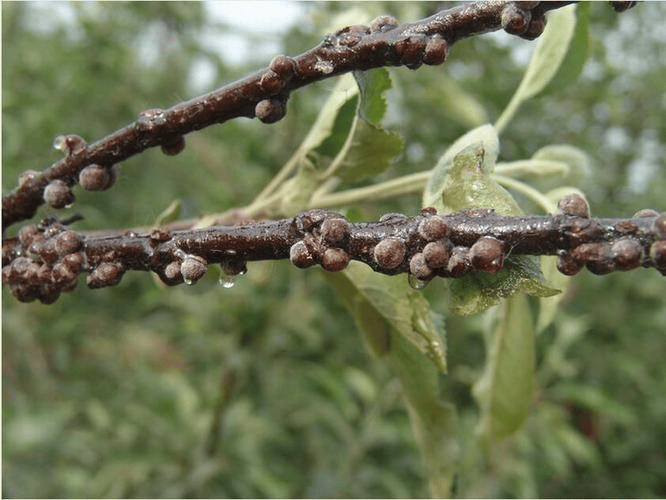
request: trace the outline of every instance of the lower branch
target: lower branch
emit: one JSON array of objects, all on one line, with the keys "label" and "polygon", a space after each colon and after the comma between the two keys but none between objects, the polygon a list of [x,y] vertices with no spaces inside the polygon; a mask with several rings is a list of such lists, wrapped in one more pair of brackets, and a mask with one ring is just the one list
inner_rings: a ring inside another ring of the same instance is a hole
[{"label": "lower branch", "polygon": [[245,273],[247,261],[288,259],[300,269],[318,264],[327,271],[341,271],[353,259],[366,263],[375,271],[390,275],[407,272],[423,282],[438,277],[457,278],[472,270],[496,272],[502,269],[507,255],[559,255],[558,270],[567,275],[574,275],[584,267],[596,274],[653,266],[666,276],[666,213],[660,215],[652,210],[643,210],[630,219],[592,219],[584,198],[573,194],[562,200],[555,216],[504,217],[489,209],[472,209],[449,215],[436,214],[435,209],[425,208],[416,218],[390,213],[377,222],[351,223],[339,214],[319,209],[310,210],[293,218],[240,225],[176,230],[160,229],[106,233],[77,233],[54,219],[21,228],[17,237],[3,241],[2,278],[19,300],[53,303],[60,294],[75,289],[80,272],[87,272],[87,286],[94,288],[116,285],[127,270],[153,271],[168,285],[197,282],[205,273],[208,264],[219,263],[228,276]]}]

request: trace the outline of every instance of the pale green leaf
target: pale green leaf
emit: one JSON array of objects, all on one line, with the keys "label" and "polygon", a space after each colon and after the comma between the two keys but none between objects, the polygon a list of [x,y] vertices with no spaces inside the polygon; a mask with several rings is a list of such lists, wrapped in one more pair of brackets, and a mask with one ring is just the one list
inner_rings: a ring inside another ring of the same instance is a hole
[{"label": "pale green leaf", "polygon": [[498,131],[502,130],[514,115],[521,103],[539,93],[551,80],[557,72],[564,59],[573,36],[576,22],[575,6],[569,6],[548,12],[546,28],[539,38],[521,83],[504,111],[495,124]]},{"label": "pale green leaf", "polygon": [[474,386],[472,392],[481,412],[478,432],[488,444],[492,445],[509,436],[521,427],[527,417],[533,399],[535,360],[535,338],[527,297],[519,294],[504,301],[498,306],[495,326],[487,329],[485,337],[486,351],[486,361],[483,375]]},{"label": "pale green leaf", "polygon": [[[416,347],[442,372],[446,373],[446,347],[435,325],[429,303],[421,293],[411,288],[404,276],[388,276],[375,272],[364,264],[352,261],[346,270],[340,273],[332,273],[329,278],[336,287],[340,287],[340,277],[344,276],[385,321],[395,328],[397,332]],[[373,316],[364,306],[359,306],[356,298],[352,300],[349,286],[338,289],[347,294],[345,305],[353,304],[350,310],[354,315],[358,325],[366,325]],[[371,338],[367,340],[375,353],[381,352],[386,341],[376,339],[382,333],[373,328],[370,332]]]},{"label": "pale green leaf", "polygon": [[575,15],[576,21],[575,30],[570,45],[563,62],[562,62],[558,71],[548,85],[546,92],[552,92],[561,91],[563,88],[576,81],[591,53],[591,49],[589,43],[590,36],[589,29],[589,18],[590,2],[581,2],[576,5],[576,11]]},{"label": "pale green leaf", "polygon": [[538,297],[550,297],[558,294],[559,290],[549,285],[540,270],[538,258],[533,256],[521,256],[507,259],[503,269],[494,274],[480,271],[473,271],[462,277],[451,281],[450,288],[449,311],[456,315],[465,316],[477,313],[499,303],[501,299],[509,297],[519,291]]},{"label": "pale green leaf", "polygon": [[387,107],[386,99],[384,93],[391,88],[392,83],[387,68],[378,68],[373,70],[363,71],[354,71],[353,75],[358,85],[361,97],[359,109],[359,116],[366,121],[376,125],[384,117]]},{"label": "pale green leaf", "polygon": [[397,332],[393,331],[394,339],[389,357],[391,368],[399,377],[407,403],[415,438],[422,455],[432,498],[447,498],[451,496],[451,491],[460,455],[460,445],[458,441],[458,427],[456,411],[452,404],[444,402],[440,399],[439,374],[432,364],[423,362],[422,356],[414,345]]},{"label": "pale green leaf", "polygon": [[347,181],[353,181],[377,175],[385,170],[389,165],[392,159],[402,152],[403,142],[400,136],[361,119],[357,124],[351,144],[343,162],[336,171],[336,175]]},{"label": "pale green leaf", "polygon": [[160,227],[169,223],[177,220],[180,218],[182,202],[178,199],[173,201],[170,205],[159,214],[155,220],[154,227]]},{"label": "pale green leaf", "polygon": [[[487,123],[470,131],[455,141],[440,158],[427,182],[423,197],[423,206],[433,206],[439,209],[442,208],[442,197],[446,188],[453,189],[450,179],[455,157],[468,149],[468,155],[460,158],[469,161],[470,146],[474,146],[474,152],[481,149],[480,158],[472,158],[471,161],[479,160],[479,164],[471,164],[467,167],[472,173],[493,172],[499,152],[499,139],[494,127]],[[462,165],[458,168],[461,169],[468,165]]]},{"label": "pale green leaf", "polygon": [[[304,154],[319,147],[333,133],[336,122],[341,111],[346,111],[345,115],[348,115],[352,110],[352,116],[356,111],[359,89],[354,79],[349,73],[339,78],[334,88],[319,114],[315,122],[300,146],[299,149]],[[338,133],[343,134],[339,129],[343,128],[345,123],[347,128],[351,127],[351,120],[348,118],[338,121]]]}]

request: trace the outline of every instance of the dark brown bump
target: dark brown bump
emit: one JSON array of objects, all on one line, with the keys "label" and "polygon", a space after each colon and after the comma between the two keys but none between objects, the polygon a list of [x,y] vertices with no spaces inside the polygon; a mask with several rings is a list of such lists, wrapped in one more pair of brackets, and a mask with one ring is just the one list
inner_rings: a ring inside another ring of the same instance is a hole
[{"label": "dark brown bump", "polygon": [[266,99],[259,101],[255,107],[255,114],[258,119],[264,123],[268,124],[277,122],[284,117],[286,113],[285,109],[285,105],[283,101],[279,99]]},{"label": "dark brown bump", "polygon": [[293,76],[296,70],[296,63],[294,59],[290,57],[283,55],[278,55],[273,58],[269,64],[269,69],[279,76],[283,80],[287,80]]},{"label": "dark brown bump", "polygon": [[79,253],[71,253],[62,257],[61,262],[71,270],[76,273],[80,272],[83,266],[84,260],[85,260],[83,255]]},{"label": "dark brown bump", "polygon": [[423,252],[426,264],[433,269],[439,269],[447,266],[451,252],[448,245],[442,241],[432,241],[425,245]]},{"label": "dark brown bump", "polygon": [[118,263],[112,263],[104,262],[98,265],[87,277],[86,280],[88,287],[92,289],[116,285],[121,279],[124,272],[124,267]]},{"label": "dark brown bump", "polygon": [[632,238],[622,238],[614,243],[611,247],[610,252],[616,268],[620,270],[628,270],[636,268],[640,265],[642,256],[642,248],[639,242]]},{"label": "dark brown bump", "polygon": [[82,248],[83,242],[80,235],[73,231],[65,230],[55,238],[55,250],[60,257],[71,253],[78,252]]},{"label": "dark brown bump", "polygon": [[434,34],[427,43],[424,51],[423,62],[428,65],[438,65],[444,62],[448,53],[448,45],[444,38],[438,34]]},{"label": "dark brown bump", "polygon": [[290,261],[297,267],[302,268],[306,268],[316,264],[315,258],[314,257],[308,248],[308,247],[303,241],[299,241],[291,246],[290,251]]},{"label": "dark brown bump", "polygon": [[23,248],[29,248],[32,243],[34,238],[41,233],[39,229],[36,224],[31,224],[21,228],[17,235],[19,242]]},{"label": "dark brown bump", "polygon": [[206,272],[207,268],[207,263],[205,259],[196,255],[188,255],[183,261],[180,266],[180,271],[183,278],[186,282],[195,282],[202,278]]},{"label": "dark brown bump", "polygon": [[444,238],[448,233],[448,225],[440,216],[432,216],[423,220],[418,227],[418,232],[421,237],[427,241],[435,241]]},{"label": "dark brown bump", "polygon": [[401,241],[394,238],[386,238],[378,243],[375,247],[373,253],[374,259],[377,264],[383,268],[388,269],[393,269],[401,265],[404,260],[406,252],[406,245]]},{"label": "dark brown bump", "polygon": [[662,240],[666,240],[666,213],[665,213],[658,216],[654,221],[651,228],[655,235],[657,239]]},{"label": "dark brown bump", "polygon": [[103,191],[111,187],[115,180],[115,175],[112,174],[110,170],[99,165],[93,164],[83,168],[79,174],[79,183],[85,190],[92,191]]},{"label": "dark brown bump", "polygon": [[472,266],[475,269],[493,273],[497,272],[503,268],[504,257],[503,250],[503,242],[493,237],[485,236],[478,239],[472,246],[469,251],[469,259]]},{"label": "dark brown bump", "polygon": [[621,220],[616,223],[614,227],[617,232],[624,235],[636,234],[639,230],[639,226],[634,222],[630,220]]},{"label": "dark brown bump", "polygon": [[560,200],[558,204],[558,212],[562,214],[586,218],[590,218],[590,211],[588,202],[578,193],[571,193]]},{"label": "dark brown bump", "polygon": [[655,217],[659,215],[659,214],[660,213],[655,210],[651,209],[643,209],[636,212],[633,216],[633,217],[640,218],[646,218]]},{"label": "dark brown bump", "polygon": [[323,221],[320,229],[321,235],[325,242],[334,246],[339,246],[343,244],[348,237],[349,233],[349,224],[345,219],[339,218],[328,218]]},{"label": "dark brown bump", "polygon": [[323,254],[321,262],[321,266],[326,270],[335,272],[340,271],[346,268],[349,262],[349,255],[344,250],[337,248],[329,248]]},{"label": "dark brown bump", "polygon": [[169,156],[173,156],[177,155],[183,151],[186,145],[186,142],[184,136],[180,135],[169,140],[161,145],[161,149],[164,154]]},{"label": "dark brown bump", "polygon": [[56,209],[64,208],[73,203],[75,198],[67,184],[63,181],[59,179],[55,179],[48,184],[44,190],[43,198],[45,203]]},{"label": "dark brown bump", "polygon": [[370,33],[381,32],[385,32],[393,29],[399,25],[398,21],[395,17],[389,16],[379,16],[373,20],[370,26]]},{"label": "dark brown bump", "polygon": [[423,253],[415,253],[410,260],[409,271],[414,277],[420,280],[425,281],[430,280],[434,276],[434,272],[427,264]]},{"label": "dark brown bump", "polygon": [[666,271],[666,241],[661,240],[655,242],[651,245],[650,252],[650,258],[654,264],[656,268],[662,272]]},{"label": "dark brown bump", "polygon": [[400,63],[411,69],[416,69],[422,65],[424,53],[426,45],[426,40],[425,35],[411,35],[396,42],[395,48],[396,52],[400,58]]},{"label": "dark brown bump", "polygon": [[579,262],[577,258],[570,252],[562,252],[559,257],[557,265],[558,270],[563,274],[568,276],[572,276],[578,273],[584,266],[583,262]]},{"label": "dark brown bump", "polygon": [[260,79],[260,85],[263,91],[271,95],[277,94],[283,90],[285,84],[281,77],[274,71],[269,70],[264,73]]},{"label": "dark brown bump", "polygon": [[467,273],[471,267],[468,257],[469,248],[457,246],[453,248],[447,266],[447,270],[452,277],[459,277]]},{"label": "dark brown bump", "polygon": [[543,32],[545,28],[546,24],[546,19],[543,17],[539,18],[532,18],[526,31],[519,35],[522,38],[528,40],[533,40],[539,37]]},{"label": "dark brown bump", "polygon": [[531,14],[529,10],[524,10],[514,2],[506,5],[501,14],[501,27],[508,33],[514,35],[521,35],[526,32],[530,24],[531,18]]}]

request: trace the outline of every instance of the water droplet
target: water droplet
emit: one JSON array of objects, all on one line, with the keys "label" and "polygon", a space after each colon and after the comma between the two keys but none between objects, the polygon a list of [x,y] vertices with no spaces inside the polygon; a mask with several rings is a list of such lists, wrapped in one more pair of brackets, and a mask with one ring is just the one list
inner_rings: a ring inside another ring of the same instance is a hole
[{"label": "water droplet", "polygon": [[315,65],[314,64],[314,69],[326,75],[332,73],[334,69],[334,68],[333,64],[329,61],[318,59]]},{"label": "water droplet", "polygon": [[412,274],[408,274],[408,282],[411,287],[416,290],[421,290],[425,288],[429,282],[427,281],[421,280],[417,278]]},{"label": "water droplet", "polygon": [[232,288],[235,284],[235,276],[226,274],[223,273],[220,277],[218,281],[221,286],[227,289]]},{"label": "water droplet", "polygon": [[184,283],[189,286],[192,286],[194,283],[195,282],[191,279],[184,279]]},{"label": "water droplet", "polygon": [[53,146],[56,150],[65,151],[66,149],[66,137],[62,135],[55,137],[53,144]]}]

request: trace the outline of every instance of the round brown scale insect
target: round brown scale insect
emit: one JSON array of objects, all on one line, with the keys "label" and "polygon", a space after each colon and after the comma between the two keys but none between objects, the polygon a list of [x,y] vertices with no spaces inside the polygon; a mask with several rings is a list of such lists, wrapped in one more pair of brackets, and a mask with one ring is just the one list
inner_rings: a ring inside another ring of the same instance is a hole
[{"label": "round brown scale insect", "polygon": [[654,221],[652,225],[652,231],[656,234],[657,239],[662,240],[666,240],[666,213],[665,213],[658,216]]},{"label": "round brown scale insect", "polygon": [[329,248],[323,253],[321,264],[322,268],[328,271],[340,271],[346,268],[349,262],[349,255],[344,250],[337,248]]},{"label": "round brown scale insect", "polygon": [[572,276],[576,274],[583,268],[583,264],[576,259],[570,252],[562,252],[559,257],[557,263],[557,269],[563,274],[568,276]]},{"label": "round brown scale insect", "polygon": [[493,237],[485,236],[478,239],[470,248],[468,256],[472,266],[475,269],[493,273],[497,272],[503,268],[504,257],[503,250],[503,242]]},{"label": "round brown scale insect", "polygon": [[585,243],[580,245],[571,251],[572,256],[580,263],[584,264],[591,273],[601,275],[610,273],[615,269],[615,265],[611,257],[610,245],[606,243]]},{"label": "round brown scale insect", "polygon": [[191,284],[203,277],[207,269],[207,263],[205,259],[199,256],[193,255],[188,255],[183,261],[180,266],[180,271],[184,280],[187,284]]},{"label": "round brown scale insect", "polygon": [[290,57],[283,55],[278,55],[273,58],[269,64],[269,69],[279,76],[282,80],[288,80],[295,73],[296,69],[296,63],[294,59]]},{"label": "round brown scale insect", "polygon": [[644,218],[655,217],[659,215],[659,214],[656,210],[650,209],[642,209],[637,212],[632,216],[635,217],[640,218]]},{"label": "round brown scale insect", "polygon": [[385,32],[390,30],[398,26],[399,24],[398,20],[394,17],[390,16],[379,16],[373,20],[370,26],[370,33],[381,32]]},{"label": "round brown scale insect", "polygon": [[447,266],[451,252],[448,245],[442,241],[432,241],[425,245],[423,252],[426,264],[433,269],[439,269]]},{"label": "round brown scale insect", "polygon": [[32,170],[26,170],[19,175],[18,182],[18,186],[21,187],[21,186],[37,177],[39,174],[39,172]]},{"label": "round brown scale insect", "polygon": [[297,267],[302,268],[306,268],[316,264],[315,258],[308,248],[308,247],[303,241],[299,241],[291,246],[290,251],[290,261]]},{"label": "round brown scale insect", "polygon": [[75,280],[78,274],[64,264],[59,262],[53,266],[52,275],[52,280],[54,284],[59,285]]},{"label": "round brown scale insect", "polygon": [[40,234],[40,231],[36,224],[33,224],[22,227],[17,234],[18,240],[22,247],[27,248],[32,244],[33,240],[36,235]]},{"label": "round brown scale insect", "polygon": [[533,18],[530,22],[529,26],[526,31],[519,35],[522,38],[528,40],[533,40],[539,37],[543,32],[545,28],[546,24],[546,19],[542,17],[543,18]]},{"label": "round brown scale insect", "polygon": [[276,72],[272,70],[267,70],[262,76],[260,80],[259,84],[263,91],[270,95],[274,95],[279,93],[284,87],[284,82],[280,76]]},{"label": "round brown scale insect", "polygon": [[453,248],[447,266],[447,270],[452,277],[459,277],[467,273],[471,267],[468,257],[469,248],[457,246]]},{"label": "round brown scale insect", "polygon": [[38,295],[38,288],[25,284],[19,284],[17,285],[13,285],[11,288],[13,295],[21,302],[31,302],[37,299]]},{"label": "round brown scale insect", "polygon": [[344,243],[349,234],[349,224],[345,219],[339,218],[328,218],[323,221],[320,230],[322,238],[330,245],[338,246]]},{"label": "round brown scale insect", "polygon": [[411,35],[398,41],[395,45],[396,52],[400,58],[400,63],[411,69],[416,69],[422,65],[423,61],[423,57],[426,45],[426,40],[425,35]]},{"label": "round brown scale insect", "polygon": [[74,154],[76,154],[84,150],[87,146],[86,140],[77,135],[72,134],[68,135],[64,135],[58,136],[54,139],[53,146],[54,148],[67,153],[68,156]]},{"label": "round brown scale insect", "polygon": [[103,191],[112,186],[115,180],[115,176],[111,173],[109,169],[100,166],[100,165],[93,164],[83,168],[79,174],[79,184],[85,189],[89,191]]},{"label": "round brown scale insect", "polygon": [[182,282],[183,278],[180,269],[182,264],[178,261],[171,261],[164,269],[163,274],[164,275],[160,276],[163,282],[168,285],[174,285]]},{"label": "round brown scale insect", "polygon": [[73,253],[78,252],[81,248],[83,244],[81,236],[74,231],[66,230],[55,237],[55,250],[59,256],[62,256]]},{"label": "round brown scale insect", "polygon": [[51,304],[55,302],[58,298],[60,294],[60,290],[53,286],[44,286],[39,288],[38,294],[38,298],[42,304]]},{"label": "round brown scale insect", "polygon": [[652,244],[650,250],[650,257],[655,265],[655,267],[663,273],[666,272],[666,241],[660,240],[662,241],[657,241]]},{"label": "round brown scale insect", "polygon": [[394,238],[388,238],[379,242],[375,247],[373,253],[375,262],[384,269],[393,269],[401,265],[404,260],[406,252],[406,245],[401,241]]},{"label": "round brown scale insect", "polygon": [[164,154],[170,156],[174,156],[182,152],[186,145],[185,139],[182,135],[176,137],[168,142],[161,145],[161,149]]},{"label": "round brown scale insect", "polygon": [[411,274],[416,278],[423,281],[427,281],[431,279],[434,275],[433,271],[427,264],[424,257],[423,253],[415,253],[410,260],[410,264],[409,269]]},{"label": "round brown scale insect", "polygon": [[71,253],[62,257],[61,262],[66,266],[73,272],[78,273],[82,269],[84,261],[84,256],[80,253]]},{"label": "round brown scale insect", "polygon": [[46,186],[43,196],[45,203],[56,209],[64,208],[73,203],[75,198],[70,189],[65,182],[59,179],[54,180]]},{"label": "round brown scale insect", "polygon": [[124,269],[121,264],[103,262],[86,277],[87,286],[92,289],[115,285],[120,281],[124,273]]},{"label": "round brown scale insect", "polygon": [[448,233],[448,225],[440,216],[432,216],[423,220],[418,227],[418,232],[421,237],[427,241],[435,241],[444,238]]},{"label": "round brown scale insect", "polygon": [[589,205],[585,199],[579,193],[571,193],[560,200],[558,204],[558,212],[562,214],[586,218],[590,218],[590,212]]},{"label": "round brown scale insect", "polygon": [[515,35],[520,35],[527,31],[531,18],[531,14],[529,10],[526,11],[514,3],[509,3],[503,8],[501,15],[501,26],[507,33]]},{"label": "round brown scale insect", "polygon": [[42,242],[37,243],[33,243],[30,247],[30,253],[34,255],[35,254],[39,257],[36,259],[47,263],[51,264],[55,262],[58,258],[58,254],[56,250],[55,244],[53,240],[49,239]]},{"label": "round brown scale insect", "polygon": [[284,101],[277,99],[265,99],[260,101],[259,101],[255,107],[255,114],[258,119],[264,123],[268,124],[277,122],[286,115]]},{"label": "round brown scale insect", "polygon": [[423,62],[428,65],[438,65],[444,62],[448,53],[448,44],[440,34],[434,34],[426,44],[424,53]]},{"label": "round brown scale insect", "polygon": [[628,270],[636,268],[640,265],[642,254],[642,249],[639,242],[632,238],[622,238],[614,243],[611,248],[610,252],[616,268],[620,270]]}]

